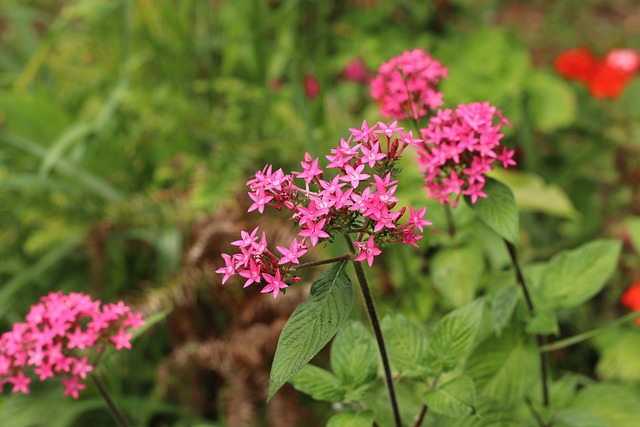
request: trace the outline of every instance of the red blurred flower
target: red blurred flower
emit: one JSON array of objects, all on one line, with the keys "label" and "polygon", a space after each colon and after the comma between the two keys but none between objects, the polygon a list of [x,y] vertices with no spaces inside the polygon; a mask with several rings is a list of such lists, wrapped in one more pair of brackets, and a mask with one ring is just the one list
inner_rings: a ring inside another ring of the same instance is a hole
[{"label": "red blurred flower", "polygon": [[559,55],[554,62],[554,69],[566,79],[579,81],[587,86],[592,96],[596,98],[606,98],[613,99],[619,97],[640,68],[640,56],[637,51],[630,49],[617,48],[609,51],[603,60],[594,56],[586,46],[566,51]]},{"label": "red blurred flower", "polygon": [[593,55],[588,47],[581,47],[568,50],[559,55],[554,62],[554,69],[562,76],[570,80],[575,80],[587,84],[597,71],[599,64],[599,60]]},{"label": "red blurred flower", "polygon": [[306,95],[309,99],[315,99],[320,93],[320,84],[317,78],[310,74],[303,74],[303,82]]},{"label": "red blurred flower", "polygon": [[[640,311],[640,280],[637,280],[625,291],[621,297],[621,303],[633,311]],[[640,325],[640,318],[636,318],[634,321],[635,325]]]}]

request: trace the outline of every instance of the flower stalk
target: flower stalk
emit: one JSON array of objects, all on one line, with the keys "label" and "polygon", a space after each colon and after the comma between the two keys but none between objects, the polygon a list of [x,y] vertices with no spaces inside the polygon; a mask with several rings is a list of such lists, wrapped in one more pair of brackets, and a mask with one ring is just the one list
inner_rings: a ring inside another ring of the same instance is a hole
[{"label": "flower stalk", "polygon": [[105,401],[110,411],[120,427],[130,427],[128,421],[124,415],[119,409],[102,383],[97,376],[92,374],[90,376],[94,384],[98,390],[100,394]]},{"label": "flower stalk", "polygon": [[[535,334],[536,341],[540,352],[540,369],[542,400],[543,405],[546,409],[549,405],[548,376],[548,354],[543,350],[547,344],[547,340],[545,336],[541,334]],[[533,315],[535,312],[535,308],[525,280],[525,278],[518,262],[516,246],[504,239],[506,245],[516,274],[516,278],[523,291],[526,303],[530,313]],[[549,425],[542,422],[541,427],[546,427]]]},{"label": "flower stalk", "polygon": [[[364,299],[367,312],[373,328],[375,337],[382,361],[385,379],[390,399],[393,414],[396,427],[402,427],[402,423],[399,411],[399,406],[397,400],[389,361],[375,305],[364,270],[360,261],[354,261],[353,263],[357,279],[361,288]],[[356,249],[350,237],[345,233],[345,239],[350,249],[353,253],[357,253]]]}]

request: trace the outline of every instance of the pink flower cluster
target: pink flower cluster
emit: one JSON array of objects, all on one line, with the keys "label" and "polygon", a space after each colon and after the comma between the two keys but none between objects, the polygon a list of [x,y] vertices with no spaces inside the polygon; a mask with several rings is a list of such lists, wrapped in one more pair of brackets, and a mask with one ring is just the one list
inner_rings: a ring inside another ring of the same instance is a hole
[{"label": "pink flower cluster", "polygon": [[[510,125],[508,121],[497,108],[486,102],[482,103],[477,102],[468,104],[461,104],[453,111],[449,109],[438,110],[437,114],[431,118],[428,127],[421,130],[424,142],[417,147],[416,153],[420,171],[425,174],[425,186],[427,197],[437,199],[442,203],[450,203],[451,195],[456,195],[452,204],[456,207],[461,195],[469,195],[473,204],[480,197],[487,197],[483,190],[486,173],[492,170],[492,164],[499,160],[505,168],[516,164],[513,159],[514,151],[503,146],[500,152],[500,141],[504,135],[500,133],[503,125]],[[497,117],[497,124],[493,123]]]},{"label": "pink flower cluster", "polygon": [[[300,258],[310,248],[330,238],[333,232],[352,233],[358,236],[354,244],[358,251],[355,261],[366,261],[371,266],[375,257],[381,253],[380,244],[390,242],[401,242],[416,246],[424,227],[431,223],[424,219],[425,209],[414,210],[410,205],[407,221],[400,223],[406,209],[394,210],[398,200],[395,196],[398,181],[393,179],[395,162],[407,146],[416,146],[422,140],[413,138],[412,132],[405,133],[395,122],[389,125],[380,122],[370,127],[365,120],[361,127],[350,129],[352,135],[346,140],[342,139],[339,146],[331,150],[325,170],[319,167],[319,160],[306,153],[301,170],[286,175],[282,169],[274,170],[269,164],[246,183],[250,189],[249,196],[253,202],[248,211],[258,210],[261,214],[268,205],[279,211],[287,210],[299,227],[298,237],[287,247],[277,246],[277,254],[269,250],[264,231],[260,236],[257,228],[250,232],[242,231],[240,240],[231,243],[241,251],[233,255],[223,254],[225,265],[215,271],[223,275],[222,284],[236,274],[246,279],[244,287],[257,283],[261,283],[263,293],[272,292],[274,298],[291,283],[299,281],[295,270]],[[324,174],[330,169],[337,171],[332,178]]]},{"label": "pink flower cluster", "polygon": [[393,58],[379,67],[378,73],[371,82],[371,97],[379,103],[380,114],[399,120],[409,118],[416,119],[426,115],[429,109],[434,109],[443,105],[442,94],[437,88],[440,80],[447,77],[447,69],[438,61],[422,50],[416,49],[412,51],[405,51],[402,55]]},{"label": "pink flower cluster", "polygon": [[82,382],[95,367],[88,361],[89,349],[100,352],[109,344],[113,344],[116,350],[130,349],[132,334],[127,332],[128,328],[138,329],[144,322],[140,314],[135,314],[121,301],[114,304],[102,304],[81,293],[71,293],[66,295],[61,292],[55,292],[47,295],[31,308],[24,323],[15,323],[10,331],[4,332],[0,337],[0,392],[5,384],[11,384],[13,393],[21,392],[29,395],[32,372],[41,381],[54,377],[63,377],[64,395],[70,395],[77,400],[79,392],[87,386]]}]

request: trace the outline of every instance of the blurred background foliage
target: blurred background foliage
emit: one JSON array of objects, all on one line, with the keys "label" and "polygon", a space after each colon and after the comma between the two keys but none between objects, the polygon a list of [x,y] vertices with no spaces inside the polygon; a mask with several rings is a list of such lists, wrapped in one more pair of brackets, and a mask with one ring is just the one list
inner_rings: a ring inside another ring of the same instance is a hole
[{"label": "blurred background foliage", "polygon": [[[637,252],[640,239],[640,155],[640,83],[636,80],[618,101],[594,101],[585,90],[556,76],[549,65],[560,51],[584,44],[601,53],[618,46],[640,48],[640,6],[634,0],[481,0],[353,0],[345,1],[279,0],[4,0],[0,6],[0,331],[24,317],[30,305],[51,290],[82,291],[106,301],[123,299],[148,315],[171,312],[136,341],[132,351],[106,359],[101,368],[109,388],[136,425],[165,426],[323,425],[325,414],[287,387],[266,408],[264,404],[270,361],[281,326],[307,291],[302,285],[278,303],[231,285],[221,289],[213,272],[238,231],[268,221],[246,213],[245,180],[267,162],[286,169],[298,168],[304,152],[322,156],[352,127],[380,119],[364,85],[344,78],[347,63],[359,59],[372,72],[383,62],[407,49],[425,48],[448,67],[450,75],[442,87],[447,105],[486,99],[503,109],[513,124],[507,143],[518,149],[520,171],[498,176],[512,188],[522,213],[522,251],[527,260],[537,260],[600,235],[626,238],[627,246],[616,282],[594,305],[578,313],[576,327],[585,328],[619,314],[618,295],[640,272]],[[422,260],[407,248],[392,248],[384,261],[392,272],[375,271],[375,281],[385,300],[381,311],[398,308],[418,322],[467,300],[487,266],[504,266],[504,254],[488,252],[488,260],[471,245],[462,255],[440,252],[425,272]],[[78,403],[62,397],[60,387],[43,383],[29,397],[5,394],[0,397],[0,424],[15,426],[111,426],[111,419],[95,390],[89,389]],[[403,198],[425,204],[419,177],[407,161]],[[439,264],[469,267],[450,280],[469,284],[457,293],[436,278]],[[597,374],[618,379],[619,354],[633,354],[636,344],[608,355]],[[595,375],[594,348],[571,359],[588,375]],[[269,234],[284,239],[290,232],[285,219],[269,219]],[[428,203],[434,224],[443,223],[439,208]],[[492,235],[479,228],[476,235],[490,249]],[[456,220],[463,223],[470,213],[459,209]],[[309,92],[309,79],[319,86],[318,93]],[[436,231],[427,246],[439,245]],[[619,348],[625,341],[609,336]]]}]

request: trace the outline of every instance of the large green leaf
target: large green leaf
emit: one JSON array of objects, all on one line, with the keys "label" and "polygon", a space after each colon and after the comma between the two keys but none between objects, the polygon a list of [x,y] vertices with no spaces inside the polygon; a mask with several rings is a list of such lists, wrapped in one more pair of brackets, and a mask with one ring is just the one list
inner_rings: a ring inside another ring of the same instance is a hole
[{"label": "large green leaf", "polygon": [[617,264],[621,249],[621,242],[611,239],[601,239],[583,245],[579,248],[558,253],[550,260],[541,277],[540,289],[537,294],[545,308],[567,308],[576,306],[590,299],[599,292],[616,269]]},{"label": "large green leaf", "polygon": [[309,395],[316,400],[331,402],[338,402],[343,399],[344,393],[340,386],[340,382],[338,378],[330,372],[326,370],[310,364],[307,364],[296,374],[289,380],[295,389]]},{"label": "large green leaf", "polygon": [[465,37],[451,37],[441,45],[437,53],[439,58],[449,67],[449,76],[441,82],[441,88],[445,96],[445,100],[451,105],[482,100],[486,100],[498,104],[521,92],[530,68],[529,55],[527,50],[506,32],[497,30],[482,30]]},{"label": "large green leaf", "polygon": [[471,206],[482,221],[499,235],[513,244],[517,245],[519,240],[519,219],[514,196],[511,190],[507,186],[492,178],[487,178],[483,191],[487,194],[487,198],[480,198],[473,204],[466,198],[467,203]]},{"label": "large green leaf", "polygon": [[605,346],[601,346],[601,352],[596,369],[599,376],[604,379],[623,381],[640,381],[640,349],[640,332],[636,329],[630,329],[611,334],[611,341]]},{"label": "large green leaf", "polygon": [[472,379],[467,376],[462,376],[450,381],[434,390],[427,391],[423,397],[425,403],[430,411],[451,417],[458,417],[472,414],[475,406],[475,387]]},{"label": "large green leaf", "polygon": [[271,370],[268,400],[270,400],[280,387],[284,384],[317,354],[337,332],[351,311],[354,297],[353,286],[345,270],[347,262],[343,261],[335,264],[313,283],[308,301],[300,305],[293,313],[285,325],[279,339]]},{"label": "large green leaf", "polygon": [[565,81],[555,75],[542,71],[536,71],[530,75],[526,83],[526,89],[528,96],[528,105],[533,125],[538,130],[545,132],[551,132],[561,127],[569,125],[575,120],[577,107],[575,93]]},{"label": "large green leaf", "polygon": [[431,275],[434,285],[446,300],[454,307],[460,307],[470,302],[474,299],[478,284],[484,269],[484,263],[481,248],[475,244],[469,244],[464,246],[451,248],[445,248],[437,252],[432,260],[431,267]]},{"label": "large green leaf", "polygon": [[371,427],[374,421],[374,416],[373,412],[369,411],[360,411],[358,412],[345,412],[336,414],[331,417],[327,423],[327,427]]},{"label": "large green leaf", "polygon": [[517,208],[521,211],[533,211],[570,219],[576,219],[579,215],[571,200],[565,192],[558,185],[545,182],[543,178],[531,172],[504,170],[503,169],[494,169],[488,175],[506,184],[512,191],[514,195]]},{"label": "large green leaf", "polygon": [[332,369],[339,379],[342,386],[348,390],[353,389],[370,381],[377,376],[378,362],[378,351],[374,339],[360,322],[353,321],[346,324],[337,334],[332,344],[330,359]]},{"label": "large green leaf", "polygon": [[410,376],[419,374],[425,370],[422,364],[422,358],[427,342],[424,332],[409,319],[399,314],[393,314],[384,316],[381,322],[381,326],[392,370],[402,376]]},{"label": "large green leaf", "polygon": [[477,300],[451,312],[438,321],[433,330],[430,344],[428,347],[425,355],[427,364],[437,371],[449,371],[456,367],[459,362],[469,355],[481,321],[484,302],[483,300]]},{"label": "large green leaf", "polygon": [[477,347],[466,363],[466,373],[473,378],[478,393],[491,397],[504,404],[508,404],[522,401],[524,396],[530,395],[535,399],[541,395],[537,389],[532,389],[539,382],[537,372],[539,372],[539,353],[533,344],[527,340],[527,336],[514,329],[506,329],[499,338],[491,337]]},{"label": "large green leaf", "polygon": [[636,253],[640,254],[640,217],[634,216],[630,216],[632,217],[627,217],[624,221],[625,226],[634,249],[635,249]]},{"label": "large green leaf", "polygon": [[613,426],[592,412],[586,409],[561,409],[555,413],[552,420],[555,427],[611,427]]},{"label": "large green leaf", "polygon": [[513,285],[504,287],[496,292],[492,297],[490,301],[490,309],[493,326],[497,336],[499,336],[510,320],[519,298],[519,291],[515,283]]},{"label": "large green leaf", "polygon": [[446,422],[436,425],[446,427],[522,427],[522,423],[505,407],[501,403],[491,399],[486,396],[478,395],[475,404],[475,413],[471,415],[461,417],[456,419],[446,418]]},{"label": "large green leaf", "polygon": [[640,419],[640,399],[634,389],[619,385],[602,383],[589,386],[580,391],[568,408],[594,413],[599,418],[603,420],[613,427],[637,427]]}]

